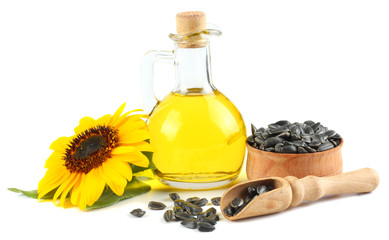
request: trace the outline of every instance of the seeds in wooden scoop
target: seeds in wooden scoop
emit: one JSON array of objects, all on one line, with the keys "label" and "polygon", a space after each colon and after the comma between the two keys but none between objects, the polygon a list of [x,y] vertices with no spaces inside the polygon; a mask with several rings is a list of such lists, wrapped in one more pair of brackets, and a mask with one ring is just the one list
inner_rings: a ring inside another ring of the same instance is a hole
[{"label": "seeds in wooden scoop", "polygon": [[273,186],[262,185],[256,186],[258,187],[249,186],[247,190],[247,195],[243,196],[245,200],[244,201],[242,197],[237,197],[231,201],[230,205],[229,205],[223,209],[223,212],[228,216],[233,216],[237,214],[241,211],[248,205],[250,201],[259,195],[263,194],[274,189]]}]

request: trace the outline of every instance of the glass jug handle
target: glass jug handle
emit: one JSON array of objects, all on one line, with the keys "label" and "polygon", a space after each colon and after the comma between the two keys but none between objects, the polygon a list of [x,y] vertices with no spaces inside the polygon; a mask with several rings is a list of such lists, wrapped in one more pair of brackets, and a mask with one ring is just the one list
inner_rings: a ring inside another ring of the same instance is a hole
[{"label": "glass jug handle", "polygon": [[155,106],[159,101],[155,95],[154,88],[154,64],[157,62],[163,62],[174,63],[175,56],[172,51],[154,51],[147,52],[144,57],[141,64],[141,84],[143,96],[144,106],[146,113],[150,114]]}]

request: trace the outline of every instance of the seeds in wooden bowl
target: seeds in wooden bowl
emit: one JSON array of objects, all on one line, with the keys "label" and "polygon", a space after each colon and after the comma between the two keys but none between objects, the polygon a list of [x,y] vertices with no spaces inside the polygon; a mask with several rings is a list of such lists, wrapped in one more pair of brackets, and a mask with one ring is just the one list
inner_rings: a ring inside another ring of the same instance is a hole
[{"label": "seeds in wooden bowl", "polygon": [[295,122],[293,124],[286,120],[282,120],[268,125],[268,129],[262,127],[258,129],[251,123],[251,130],[252,134],[246,139],[249,145],[260,150],[279,153],[294,153],[299,154],[320,152],[329,150],[339,145],[340,143],[341,136],[333,130],[330,130],[319,122],[315,122],[308,120],[302,123]]}]

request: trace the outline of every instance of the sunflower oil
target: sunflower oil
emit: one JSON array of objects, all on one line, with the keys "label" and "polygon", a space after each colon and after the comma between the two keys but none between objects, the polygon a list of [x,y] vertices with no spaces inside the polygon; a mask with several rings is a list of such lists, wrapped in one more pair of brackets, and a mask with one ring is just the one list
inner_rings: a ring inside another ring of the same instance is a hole
[{"label": "sunflower oil", "polygon": [[234,105],[220,91],[216,90],[210,93],[204,94],[195,93],[183,95],[175,92],[171,93],[155,107],[148,122],[151,138],[151,143],[155,150],[153,161],[157,168],[155,174],[162,182],[173,186],[187,188],[202,188],[192,184],[215,183],[206,187],[215,187],[224,185],[237,177],[240,171],[245,154],[246,129],[241,115]]}]

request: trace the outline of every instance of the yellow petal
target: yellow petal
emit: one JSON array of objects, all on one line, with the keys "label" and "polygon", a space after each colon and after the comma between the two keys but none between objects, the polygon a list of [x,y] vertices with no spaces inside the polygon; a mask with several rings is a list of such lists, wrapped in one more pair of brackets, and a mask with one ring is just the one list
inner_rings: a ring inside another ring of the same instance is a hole
[{"label": "yellow petal", "polygon": [[109,125],[113,126],[114,124],[119,118],[123,111],[125,107],[126,103],[123,103],[114,114],[111,119],[109,123]]},{"label": "yellow petal", "polygon": [[54,205],[57,199],[61,194],[65,194],[65,198],[67,193],[68,192],[64,193],[63,192],[64,190],[68,188],[68,187],[73,181],[76,177],[77,174],[70,174],[70,175],[58,188],[54,195],[53,199]]},{"label": "yellow petal", "polygon": [[115,165],[110,163],[113,161],[107,161],[102,164],[103,171],[102,169],[103,180],[104,178],[104,180],[110,188],[116,195],[120,196],[122,195],[127,184],[127,182],[126,178],[122,177],[116,170],[115,172]]},{"label": "yellow petal", "polygon": [[107,114],[97,119],[96,124],[96,125],[100,125],[107,126],[109,123],[111,119],[111,115],[109,114]]},{"label": "yellow petal", "polygon": [[105,186],[105,182],[104,181],[99,174],[99,170],[101,167],[93,169],[87,174],[86,175],[84,192],[86,200],[86,204],[91,207],[100,197],[103,192]]},{"label": "yellow petal", "polygon": [[146,122],[140,119],[139,119],[135,121],[130,121],[125,124],[118,127],[116,128],[118,129],[120,134],[124,135],[131,134],[131,132],[136,130],[139,129],[146,129],[148,128]]},{"label": "yellow petal", "polygon": [[140,142],[145,140],[150,139],[150,134],[148,130],[146,129],[137,129],[128,134],[123,134],[120,132],[118,133],[119,141],[123,143],[133,143]]},{"label": "yellow petal", "polygon": [[52,150],[62,153],[67,149],[69,142],[70,144],[70,139],[67,137],[61,137],[59,138],[53,142],[52,143],[49,148]]},{"label": "yellow petal", "polygon": [[74,131],[76,134],[80,134],[86,130],[92,127],[96,126],[96,120],[90,117],[82,117],[84,118],[80,119],[79,124],[74,130]]},{"label": "yellow petal", "polygon": [[[137,118],[130,118],[132,117],[127,115],[131,115],[129,114],[140,111],[144,111],[140,109],[135,109],[133,110],[125,113],[114,123],[115,127],[119,127],[128,122],[130,120],[135,119]],[[139,115],[141,114],[137,114],[135,115]],[[147,115],[146,115],[147,117],[149,116]]]},{"label": "yellow petal", "polygon": [[64,160],[62,159],[63,155],[63,153],[58,152],[54,151],[46,161],[44,167],[47,168],[51,168],[58,167],[64,165]]},{"label": "yellow petal", "polygon": [[83,173],[81,173],[78,179],[73,187],[71,195],[71,202],[72,204],[77,206],[82,210],[86,208],[86,204],[85,197],[83,193],[84,184],[85,180],[85,174]]},{"label": "yellow petal", "polygon": [[145,155],[138,151],[133,151],[133,152],[125,154],[115,155],[112,157],[116,160],[120,160],[119,161],[131,163],[138,166],[143,167],[148,167],[149,165],[149,161],[147,157]]},{"label": "yellow petal", "polygon": [[155,150],[155,149],[152,145],[145,141],[143,141],[135,143],[129,143],[129,144],[118,141],[121,146],[131,146],[135,148],[136,150],[141,151],[150,152],[154,152]]},{"label": "yellow petal", "polygon": [[124,154],[132,152],[136,150],[135,147],[131,146],[119,146],[112,150],[111,154],[113,155]]},{"label": "yellow petal", "polygon": [[67,186],[63,191],[61,195],[60,201],[60,205],[63,207],[65,207],[65,201],[66,197],[69,192],[73,187],[76,182],[77,182],[80,177],[80,174],[74,174],[74,178],[71,180]]},{"label": "yellow petal", "polygon": [[61,167],[51,168],[47,170],[45,175],[40,181],[38,184],[38,199],[42,198],[44,196],[51,191],[56,188],[61,184],[69,177],[70,173],[64,166],[59,166]]}]

